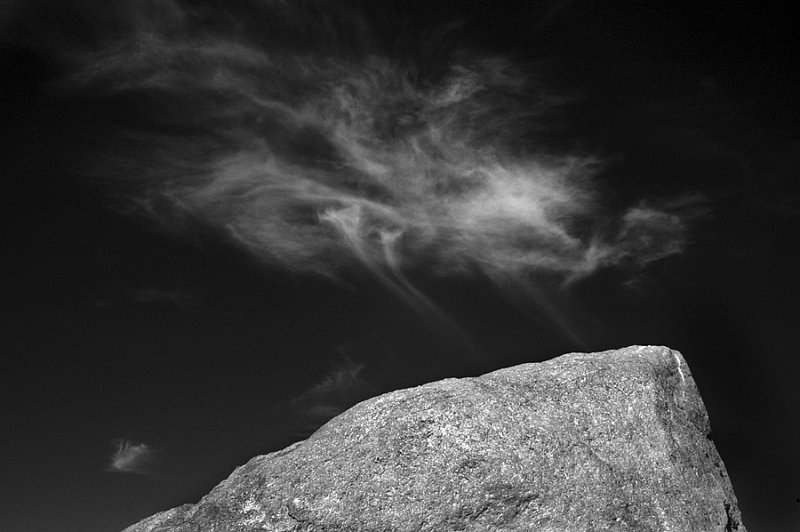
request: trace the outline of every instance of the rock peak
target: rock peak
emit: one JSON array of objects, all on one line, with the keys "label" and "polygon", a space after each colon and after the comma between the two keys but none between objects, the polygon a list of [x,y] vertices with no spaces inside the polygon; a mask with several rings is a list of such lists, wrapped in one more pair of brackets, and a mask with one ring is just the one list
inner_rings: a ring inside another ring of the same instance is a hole
[{"label": "rock peak", "polygon": [[239,468],[195,505],[186,505],[155,515],[128,528],[124,532],[273,531],[536,531],[746,532],[724,464],[711,441],[709,419],[688,366],[680,353],[666,347],[634,346],[596,353],[570,353],[545,362],[523,364],[471,378],[448,379],[392,392],[362,402],[327,423],[307,439],[277,452],[254,458]]}]

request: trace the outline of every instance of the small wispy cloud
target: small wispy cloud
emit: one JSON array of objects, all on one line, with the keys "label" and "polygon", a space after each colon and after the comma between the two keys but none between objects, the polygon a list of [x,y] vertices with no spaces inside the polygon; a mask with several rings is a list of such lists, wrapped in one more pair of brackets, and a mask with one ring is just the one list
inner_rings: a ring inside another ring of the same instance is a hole
[{"label": "small wispy cloud", "polygon": [[112,442],[114,450],[110,458],[106,471],[117,473],[140,474],[146,475],[151,474],[151,467],[154,461],[156,452],[151,446],[145,443],[139,443],[126,439],[117,439]]},{"label": "small wispy cloud", "polygon": [[362,375],[365,365],[349,359],[344,359],[327,373],[311,388],[290,400],[282,409],[288,409],[293,415],[293,422],[296,426],[295,432],[305,434],[312,432],[326,422],[360,401],[365,399],[374,393],[373,387]]}]

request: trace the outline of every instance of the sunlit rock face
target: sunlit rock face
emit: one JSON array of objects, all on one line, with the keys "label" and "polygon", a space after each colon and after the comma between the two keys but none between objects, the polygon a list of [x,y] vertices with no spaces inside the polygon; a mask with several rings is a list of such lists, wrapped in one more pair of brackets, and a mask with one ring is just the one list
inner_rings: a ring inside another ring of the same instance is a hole
[{"label": "sunlit rock face", "polygon": [[129,527],[125,532],[254,531],[590,531],[745,532],[738,505],[724,465],[711,440],[708,415],[682,354],[665,347],[636,346],[598,353],[572,353],[544,362],[519,365],[474,378],[450,379],[389,393],[360,403],[326,424],[310,437],[283,450],[251,459],[197,503],[169,510]]}]

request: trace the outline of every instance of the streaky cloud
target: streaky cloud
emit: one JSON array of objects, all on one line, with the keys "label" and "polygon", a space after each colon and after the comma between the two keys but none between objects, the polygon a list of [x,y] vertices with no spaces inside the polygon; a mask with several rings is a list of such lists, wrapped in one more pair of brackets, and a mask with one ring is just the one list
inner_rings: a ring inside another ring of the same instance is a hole
[{"label": "streaky cloud", "polygon": [[117,439],[112,442],[114,447],[114,451],[110,457],[107,471],[115,473],[122,473],[148,475],[152,473],[151,468],[155,458],[156,451],[149,445],[145,443],[139,443],[126,439]]},{"label": "streaky cloud", "polygon": [[346,358],[339,361],[315,384],[305,391],[279,406],[280,410],[291,413],[293,429],[298,435],[307,435],[332,418],[348,409],[356,403],[367,398],[375,392],[372,385],[363,377],[364,364]]},{"label": "streaky cloud", "polygon": [[[337,279],[346,272],[365,271],[425,316],[450,327],[449,317],[409,281],[409,271],[441,276],[486,275],[511,299],[526,295],[564,331],[571,327],[553,302],[538,298],[535,280],[541,272],[568,285],[603,268],[622,266],[639,268],[684,250],[692,211],[702,200],[646,199],[615,212],[606,207],[595,179],[606,161],[588,151],[552,149],[543,139],[571,98],[550,92],[530,66],[464,46],[427,50],[431,65],[412,60],[413,54],[389,53],[357,11],[325,2],[248,2],[246,13],[191,9],[176,1],[131,3],[126,30],[92,50],[72,55],[76,68],[65,84],[105,99],[137,98],[148,104],[139,124],[116,131],[120,146],[103,153],[86,165],[86,171],[124,200],[119,206],[173,231],[188,233],[200,221],[273,267]],[[299,33],[292,39],[280,24]],[[256,32],[259,22],[272,31]]]}]

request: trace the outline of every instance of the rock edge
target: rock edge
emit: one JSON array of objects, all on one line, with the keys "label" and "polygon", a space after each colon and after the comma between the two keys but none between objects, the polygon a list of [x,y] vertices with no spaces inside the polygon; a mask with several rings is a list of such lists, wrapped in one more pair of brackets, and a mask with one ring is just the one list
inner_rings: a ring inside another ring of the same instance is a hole
[{"label": "rock edge", "polygon": [[328,422],[309,438],[271,454],[256,457],[240,467],[195,505],[188,504],[148,517],[123,532],[289,531],[539,531],[746,532],[727,472],[712,442],[708,415],[683,355],[666,347],[636,346],[600,353],[571,353],[547,361],[510,367],[472,378],[447,379],[378,396],[360,403]]}]

